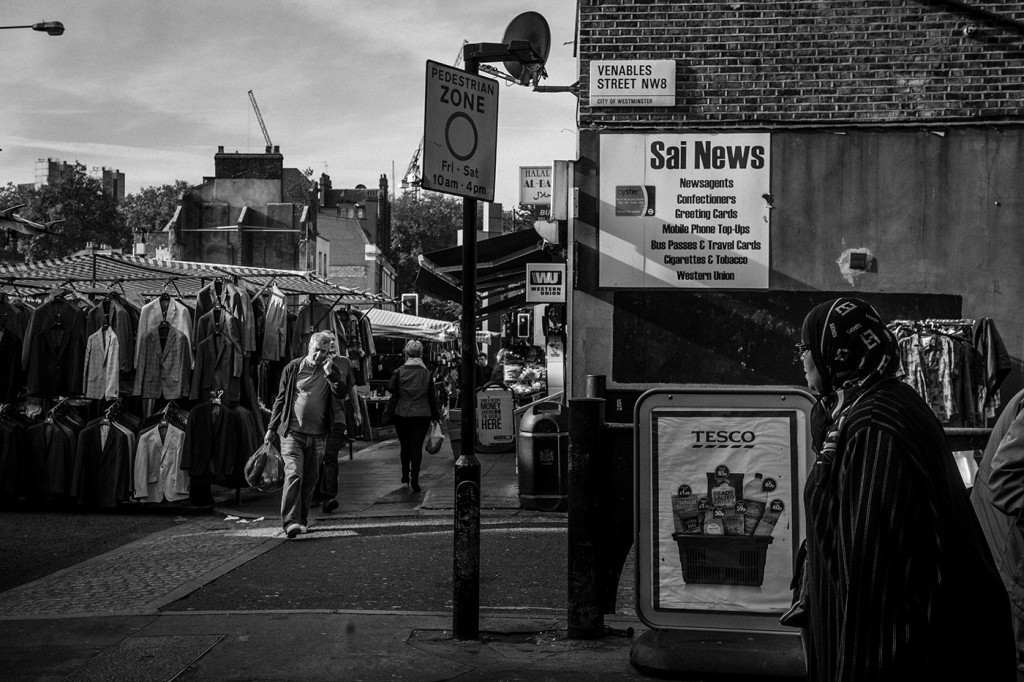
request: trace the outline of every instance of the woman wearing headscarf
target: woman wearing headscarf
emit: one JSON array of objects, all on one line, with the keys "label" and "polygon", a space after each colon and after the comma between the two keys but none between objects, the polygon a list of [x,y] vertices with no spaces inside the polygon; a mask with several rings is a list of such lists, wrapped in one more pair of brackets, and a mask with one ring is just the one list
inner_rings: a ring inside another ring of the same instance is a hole
[{"label": "woman wearing headscarf", "polygon": [[899,378],[899,355],[895,339],[871,305],[856,298],[838,298],[813,308],[804,321],[799,349],[809,386],[820,395],[812,420],[817,457],[803,491],[807,520],[806,606],[810,618],[805,633],[809,681],[931,679],[1015,680],[1015,660],[1009,602],[939,422],[922,398]]}]

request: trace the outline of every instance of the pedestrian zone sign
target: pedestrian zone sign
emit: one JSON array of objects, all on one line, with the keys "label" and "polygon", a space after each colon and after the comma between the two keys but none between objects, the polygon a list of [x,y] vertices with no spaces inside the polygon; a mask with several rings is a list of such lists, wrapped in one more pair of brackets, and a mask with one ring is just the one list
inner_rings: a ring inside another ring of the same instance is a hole
[{"label": "pedestrian zone sign", "polygon": [[498,81],[478,76],[428,59],[426,66],[425,107],[422,188],[485,201],[494,201],[495,181],[498,99]]}]

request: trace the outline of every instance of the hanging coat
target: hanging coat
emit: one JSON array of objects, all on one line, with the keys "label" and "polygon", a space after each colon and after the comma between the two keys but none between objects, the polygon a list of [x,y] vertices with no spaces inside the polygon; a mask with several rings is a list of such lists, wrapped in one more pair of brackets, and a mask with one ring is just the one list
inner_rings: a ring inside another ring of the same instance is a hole
[{"label": "hanging coat", "polygon": [[43,304],[33,312],[28,325],[22,357],[22,363],[27,375],[28,392],[33,395],[48,397],[82,394],[86,338],[85,314],[75,305],[62,298],[55,298]]}]

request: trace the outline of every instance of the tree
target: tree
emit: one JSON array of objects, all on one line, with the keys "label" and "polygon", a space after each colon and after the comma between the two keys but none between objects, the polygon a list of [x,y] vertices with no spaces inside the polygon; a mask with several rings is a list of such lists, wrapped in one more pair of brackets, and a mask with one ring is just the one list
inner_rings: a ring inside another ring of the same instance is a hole
[{"label": "tree", "polygon": [[[462,200],[442,194],[422,191],[405,193],[394,200],[392,207],[392,230],[391,249],[398,273],[396,290],[400,293],[409,293],[415,291],[415,280],[419,268],[418,255],[454,246],[458,243],[456,235],[462,228]],[[461,304],[425,297],[421,291],[421,315],[438,319],[453,319],[461,313]]]},{"label": "tree", "polygon": [[128,231],[132,233],[161,231],[173,217],[182,193],[190,189],[190,183],[183,180],[177,180],[172,184],[142,188],[136,193],[127,195],[117,208],[123,217]]},{"label": "tree", "polygon": [[30,261],[68,256],[80,250],[90,242],[109,245],[114,248],[128,248],[131,244],[131,235],[113,197],[103,192],[100,180],[87,176],[83,171],[66,174],[56,182],[28,193],[27,200],[28,206],[19,213],[27,218],[40,223],[64,218],[65,222],[55,228],[61,235],[42,235],[19,241],[22,249]]},{"label": "tree", "polygon": [[541,220],[548,220],[547,214],[549,209],[538,205],[520,204],[513,210],[503,211],[502,218],[502,226],[503,232],[517,232],[532,228],[535,222]]},{"label": "tree", "polygon": [[[18,262],[23,261],[25,257],[18,253],[18,233],[6,230],[0,230],[0,262]],[[22,204],[28,204],[30,199],[30,192],[25,192],[11,182],[4,187],[0,188],[0,210],[13,207]],[[23,214],[25,209],[20,209],[18,213]]]}]

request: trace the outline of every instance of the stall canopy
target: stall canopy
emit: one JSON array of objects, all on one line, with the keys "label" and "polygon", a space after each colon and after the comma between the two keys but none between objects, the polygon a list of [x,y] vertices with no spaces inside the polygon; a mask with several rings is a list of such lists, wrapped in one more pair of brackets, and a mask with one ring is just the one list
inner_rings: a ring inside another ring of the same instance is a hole
[{"label": "stall canopy", "polygon": [[365,311],[371,325],[373,335],[394,338],[422,339],[436,341],[452,341],[459,337],[458,324],[454,322],[438,320],[411,315],[398,312],[375,308]]},{"label": "stall canopy", "polygon": [[[534,228],[477,241],[477,299],[489,298],[488,305],[477,308],[477,319],[525,305],[526,265],[530,263],[548,263],[563,262],[558,247],[544,240]],[[461,301],[462,259],[462,246],[457,246],[422,255],[419,259],[420,268],[417,274],[416,286],[421,290],[447,300]]]},{"label": "stall canopy", "polygon": [[83,293],[102,293],[110,290],[121,291],[128,299],[147,300],[166,291],[184,298],[194,297],[201,288],[217,278],[235,278],[256,293],[276,284],[285,294],[301,294],[321,296],[333,303],[356,305],[376,304],[390,302],[388,297],[330,283],[314,274],[306,272],[242,266],[152,259],[126,255],[83,252],[70,257],[40,261],[30,264],[0,265],[0,291],[28,296],[38,296],[57,286],[69,286]]}]

